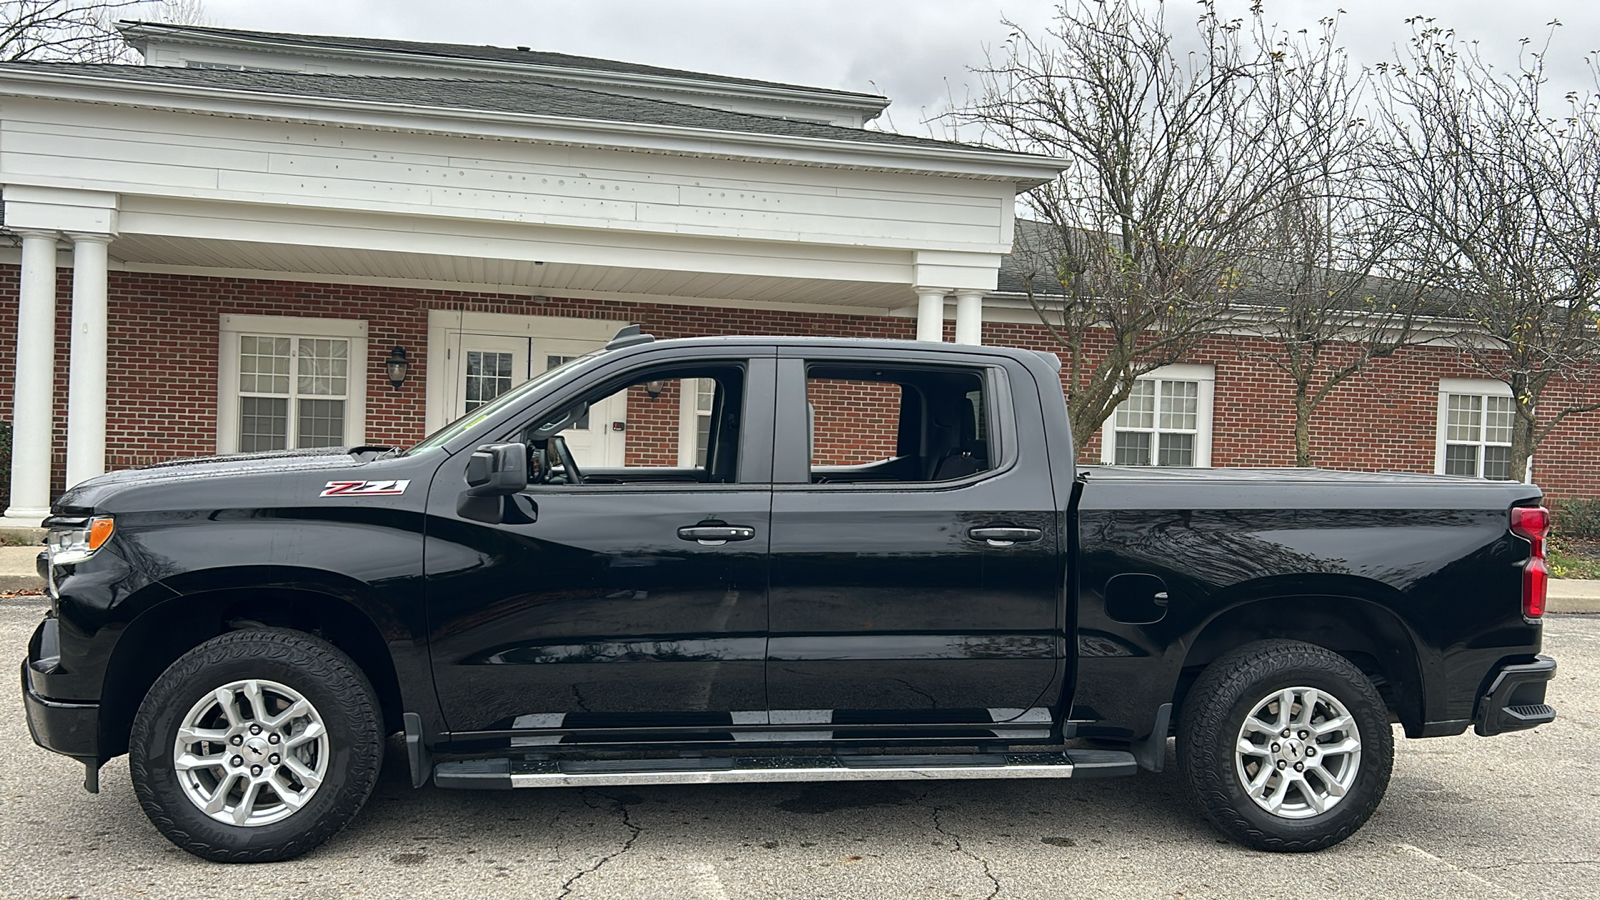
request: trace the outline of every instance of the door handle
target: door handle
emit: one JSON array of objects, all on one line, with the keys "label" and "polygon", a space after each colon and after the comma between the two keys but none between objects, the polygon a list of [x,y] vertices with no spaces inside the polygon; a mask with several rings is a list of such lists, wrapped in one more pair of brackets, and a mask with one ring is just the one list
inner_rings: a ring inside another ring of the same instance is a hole
[{"label": "door handle", "polygon": [[683,526],[677,529],[679,539],[697,542],[707,546],[716,546],[732,541],[742,541],[754,539],[756,529],[746,526],[714,525]]},{"label": "door handle", "polygon": [[1017,543],[1039,541],[1042,537],[1042,529],[1034,528],[1003,526],[993,526],[969,529],[968,535],[971,539],[984,541],[991,547],[1009,547]]}]

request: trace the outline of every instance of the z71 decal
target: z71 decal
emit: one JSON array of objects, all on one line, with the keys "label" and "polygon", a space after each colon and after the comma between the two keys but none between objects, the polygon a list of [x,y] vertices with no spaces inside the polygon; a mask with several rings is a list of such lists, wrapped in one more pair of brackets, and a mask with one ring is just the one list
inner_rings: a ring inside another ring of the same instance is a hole
[{"label": "z71 decal", "polygon": [[346,496],[397,495],[404,493],[409,484],[409,480],[387,480],[385,481],[331,481],[326,483],[324,490],[320,493],[320,497]]}]

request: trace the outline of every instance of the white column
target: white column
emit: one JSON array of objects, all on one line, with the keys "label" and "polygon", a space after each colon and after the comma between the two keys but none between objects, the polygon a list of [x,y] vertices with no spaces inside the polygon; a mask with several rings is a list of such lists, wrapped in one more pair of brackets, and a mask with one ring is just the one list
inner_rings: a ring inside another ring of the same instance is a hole
[{"label": "white column", "polygon": [[939,342],[943,340],[944,328],[944,299],[946,290],[938,288],[916,288],[918,299],[917,340],[924,341]]},{"label": "white column", "polygon": [[956,296],[956,319],[954,341],[959,344],[978,345],[982,344],[982,307],[983,293],[976,291],[957,291]]},{"label": "white column", "polygon": [[74,265],[72,298],[66,480],[68,488],[105,472],[107,361],[107,251],[111,236],[95,234],[71,234],[74,245]]},{"label": "white column", "polygon": [[27,520],[35,526],[49,514],[52,439],[56,289],[56,232],[23,231],[13,406],[10,505],[5,512],[6,519]]}]

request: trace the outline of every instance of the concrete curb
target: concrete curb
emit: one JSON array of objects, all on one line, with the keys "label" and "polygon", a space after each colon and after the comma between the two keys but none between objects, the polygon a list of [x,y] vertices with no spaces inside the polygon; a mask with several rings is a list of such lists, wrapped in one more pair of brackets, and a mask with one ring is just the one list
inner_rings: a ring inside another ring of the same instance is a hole
[{"label": "concrete curb", "polygon": [[1551,579],[1547,601],[1547,611],[1553,613],[1600,613],[1600,580],[1564,579]]},{"label": "concrete curb", "polygon": [[43,591],[46,583],[37,573],[35,561],[39,552],[43,550],[43,546],[0,546],[0,591]]}]

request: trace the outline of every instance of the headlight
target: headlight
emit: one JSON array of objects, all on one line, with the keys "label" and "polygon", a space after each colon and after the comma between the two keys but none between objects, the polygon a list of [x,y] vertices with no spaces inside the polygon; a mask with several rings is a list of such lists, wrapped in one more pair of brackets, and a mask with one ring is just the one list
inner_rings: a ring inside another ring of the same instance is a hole
[{"label": "headlight", "polygon": [[99,516],[77,523],[58,525],[50,530],[47,537],[48,561],[51,566],[74,564],[89,559],[112,537],[114,530],[114,520],[108,516]]}]

